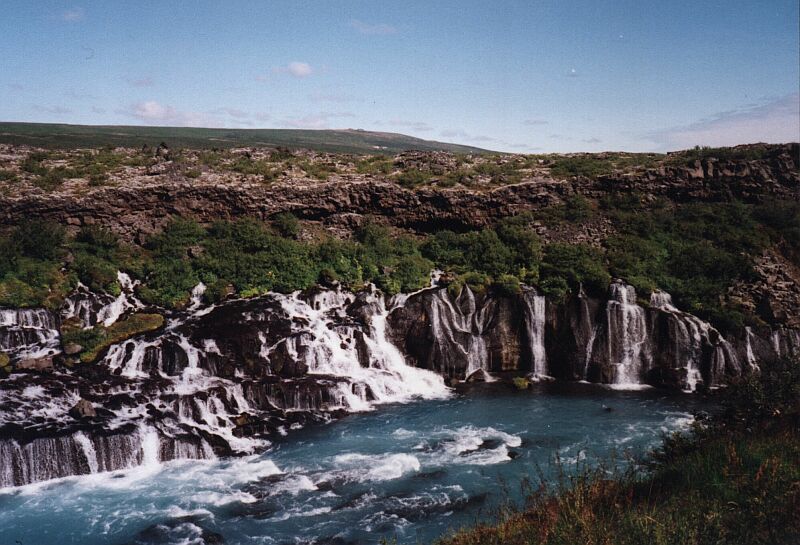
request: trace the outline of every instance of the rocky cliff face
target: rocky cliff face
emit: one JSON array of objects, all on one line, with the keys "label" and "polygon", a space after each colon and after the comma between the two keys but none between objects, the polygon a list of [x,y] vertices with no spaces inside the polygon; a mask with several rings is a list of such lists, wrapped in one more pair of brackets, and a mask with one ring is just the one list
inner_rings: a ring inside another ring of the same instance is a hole
[{"label": "rocky cliff face", "polygon": [[79,319],[82,325],[120,320],[140,305],[129,290],[113,300],[83,292],[70,299],[61,312],[3,309],[0,313],[0,352],[8,357],[0,383],[0,488],[70,475],[129,468],[146,462],[248,453],[264,447],[275,433],[283,434],[309,421],[367,409],[382,403],[449,395],[444,381],[490,380],[506,371],[536,379],[585,380],[628,389],[648,385],[684,390],[720,385],[774,357],[800,354],[800,333],[796,330],[748,330],[742,338],[726,339],[706,323],[673,307],[667,294],[657,292],[648,304],[640,304],[632,287],[616,281],[602,299],[581,293],[566,301],[549,301],[528,287],[516,297],[474,293],[466,288],[455,297],[439,286],[387,300],[376,290],[353,294],[338,290],[316,290],[305,294],[275,295],[205,307],[200,304],[201,285],[190,310],[170,314],[163,330],[143,334],[111,346],[95,364],[80,364],[70,357],[71,348],[62,346],[59,330],[62,321]]},{"label": "rocky cliff face", "polygon": [[[344,174],[332,176],[326,181],[291,176],[269,185],[244,177],[194,179],[169,173],[131,174],[113,187],[91,187],[79,182],[48,193],[36,189],[0,194],[0,224],[14,225],[33,215],[75,226],[98,224],[134,241],[163,226],[170,216],[194,217],[203,223],[245,215],[266,219],[288,210],[302,219],[320,222],[325,227],[338,232],[349,232],[367,216],[378,217],[395,226],[418,231],[445,229],[461,230],[485,226],[498,218],[559,203],[565,197],[576,193],[598,198],[613,192],[634,192],[648,199],[663,197],[679,202],[693,200],[716,201],[734,198],[752,202],[767,196],[800,199],[800,145],[772,146],[768,158],[750,161],[705,159],[690,166],[667,164],[651,169],[601,176],[596,179],[577,177],[566,180],[550,177],[547,170],[529,172],[516,184],[477,190],[460,187],[445,189],[435,185],[409,190],[399,186],[385,175]],[[402,167],[407,166],[401,157],[397,163]]]}]

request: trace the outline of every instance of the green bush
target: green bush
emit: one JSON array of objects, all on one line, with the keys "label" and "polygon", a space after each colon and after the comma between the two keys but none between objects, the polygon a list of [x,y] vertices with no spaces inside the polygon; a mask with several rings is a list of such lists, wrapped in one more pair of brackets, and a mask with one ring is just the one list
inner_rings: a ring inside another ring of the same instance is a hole
[{"label": "green bush", "polygon": [[296,238],[300,231],[300,223],[296,216],[290,212],[282,212],[273,217],[272,222],[279,234],[284,237],[291,238]]},{"label": "green bush", "polygon": [[65,229],[57,223],[39,219],[33,219],[23,223],[17,228],[12,236],[16,241],[22,254],[32,258],[47,260],[57,259],[62,253],[62,246],[65,241]]},{"label": "green bush", "polygon": [[729,330],[743,327],[746,318],[740,310],[726,306],[723,299],[728,287],[739,280],[753,279],[753,259],[767,244],[769,240],[754,218],[750,206],[734,203],[694,203],[681,205],[676,208],[634,211],[618,210],[613,213],[620,234],[608,239],[610,272],[635,286],[640,295],[657,288],[670,292],[679,307],[710,321],[720,329]]},{"label": "green bush", "polygon": [[557,295],[565,284],[570,289],[575,289],[581,284],[590,293],[601,294],[606,293],[611,277],[605,265],[602,254],[594,248],[580,244],[573,244],[554,243],[546,246],[543,260],[540,267],[541,286],[546,294]]},{"label": "green bush", "polygon": [[4,169],[0,169],[0,182],[17,182],[19,178],[15,172],[10,170]]},{"label": "green bush", "polygon": [[414,189],[420,186],[427,184],[430,179],[430,175],[429,174],[418,169],[408,169],[398,174],[395,178],[397,184],[407,189]]},{"label": "green bush", "polygon": [[522,291],[519,279],[512,275],[504,274],[494,281],[493,286],[499,294],[507,296],[515,296],[520,295]]}]

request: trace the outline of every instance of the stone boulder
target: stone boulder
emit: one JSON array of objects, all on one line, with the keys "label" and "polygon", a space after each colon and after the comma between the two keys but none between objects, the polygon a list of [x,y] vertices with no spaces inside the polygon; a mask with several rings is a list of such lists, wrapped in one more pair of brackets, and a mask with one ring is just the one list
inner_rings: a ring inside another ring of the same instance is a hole
[{"label": "stone boulder", "polygon": [[81,399],[70,409],[68,414],[76,420],[80,420],[86,418],[93,418],[97,416],[96,411],[92,403],[85,399]]}]

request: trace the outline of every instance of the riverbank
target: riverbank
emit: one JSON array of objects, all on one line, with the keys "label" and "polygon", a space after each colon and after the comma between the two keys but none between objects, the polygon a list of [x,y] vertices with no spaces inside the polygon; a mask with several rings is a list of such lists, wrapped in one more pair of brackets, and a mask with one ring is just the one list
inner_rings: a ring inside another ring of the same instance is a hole
[{"label": "riverbank", "polygon": [[723,410],[698,423],[690,433],[670,436],[649,458],[645,467],[622,469],[595,467],[576,474],[564,472],[532,489],[522,506],[508,506],[499,513],[497,522],[465,529],[438,541],[438,545],[628,544],[791,544],[800,541],[800,367],[797,362],[783,361],[761,374],[738,382],[720,396]]}]

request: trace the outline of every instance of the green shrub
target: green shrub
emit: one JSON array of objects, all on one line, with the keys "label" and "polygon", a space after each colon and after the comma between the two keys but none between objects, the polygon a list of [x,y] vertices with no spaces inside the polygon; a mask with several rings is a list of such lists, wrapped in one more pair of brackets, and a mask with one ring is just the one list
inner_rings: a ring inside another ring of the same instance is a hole
[{"label": "green shrub", "polygon": [[62,246],[65,241],[65,228],[57,223],[39,219],[32,219],[23,223],[15,229],[13,237],[19,245],[20,250],[23,255],[37,259],[50,260],[57,258],[62,252]]},{"label": "green shrub", "polygon": [[494,281],[493,286],[499,294],[507,296],[518,296],[522,291],[519,279],[512,275],[505,274],[500,276],[499,278]]},{"label": "green shrub", "polygon": [[0,169],[0,181],[5,182],[17,182],[19,178],[15,172],[10,170],[4,169]]},{"label": "green shrub", "polygon": [[431,175],[418,169],[408,169],[398,174],[395,178],[397,184],[407,189],[414,189],[420,186],[427,184]]},{"label": "green shrub", "polygon": [[540,267],[541,286],[545,292],[553,294],[562,290],[565,284],[570,289],[575,289],[582,284],[588,292],[599,294],[605,293],[612,278],[607,270],[601,252],[591,247],[580,244],[572,244],[554,243],[546,246],[543,260]]},{"label": "green shrub", "polygon": [[296,238],[300,231],[300,223],[296,216],[290,212],[282,212],[273,217],[272,222],[279,234],[284,237],[291,238]]},{"label": "green shrub", "polygon": [[61,186],[67,176],[67,171],[62,167],[57,167],[57,168],[46,170],[33,180],[34,185],[46,191],[51,191]]},{"label": "green shrub", "polygon": [[550,174],[555,177],[562,178],[568,178],[577,176],[581,176],[594,179],[602,175],[607,175],[611,173],[613,169],[613,164],[609,160],[591,156],[575,156],[573,157],[558,157],[550,170]]},{"label": "green shrub", "polygon": [[630,212],[618,209],[613,215],[620,234],[608,239],[610,272],[632,284],[642,294],[657,288],[670,292],[679,307],[710,321],[720,329],[729,330],[742,327],[747,317],[739,310],[725,305],[723,299],[728,287],[739,280],[753,279],[753,258],[768,244],[768,238],[755,220],[751,208],[740,203],[690,203],[673,208]]}]

